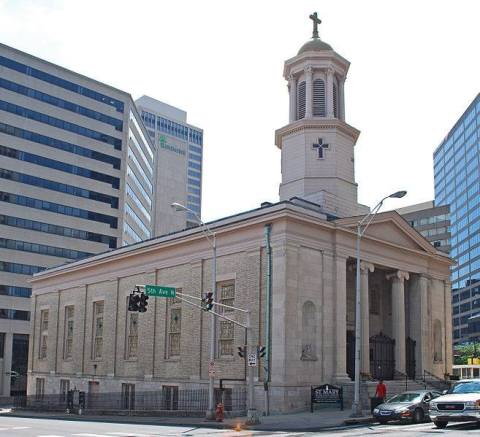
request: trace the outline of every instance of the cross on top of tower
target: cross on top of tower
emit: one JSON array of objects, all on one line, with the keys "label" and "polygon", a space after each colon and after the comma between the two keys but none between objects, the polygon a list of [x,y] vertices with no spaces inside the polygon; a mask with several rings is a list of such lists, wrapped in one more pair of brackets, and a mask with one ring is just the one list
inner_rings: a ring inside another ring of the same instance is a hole
[{"label": "cross on top of tower", "polygon": [[318,25],[319,24],[321,24],[321,20],[318,17],[318,16],[317,12],[312,13],[309,17],[313,22],[313,29],[312,38],[319,38]]}]

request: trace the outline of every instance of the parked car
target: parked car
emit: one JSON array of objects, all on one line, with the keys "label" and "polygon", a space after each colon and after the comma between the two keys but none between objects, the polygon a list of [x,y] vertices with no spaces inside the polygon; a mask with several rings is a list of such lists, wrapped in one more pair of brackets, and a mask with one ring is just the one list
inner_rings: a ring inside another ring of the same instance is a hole
[{"label": "parked car", "polygon": [[422,422],[428,419],[429,403],[432,399],[442,396],[440,392],[428,390],[420,390],[418,391],[407,391],[392,397],[385,402],[377,406],[373,411],[373,415],[380,423],[384,424],[390,421],[398,421],[418,423]]},{"label": "parked car", "polygon": [[444,395],[437,398],[430,405],[430,416],[437,428],[445,428],[449,422],[464,422],[475,421],[480,425],[480,379],[464,379],[454,384]]}]

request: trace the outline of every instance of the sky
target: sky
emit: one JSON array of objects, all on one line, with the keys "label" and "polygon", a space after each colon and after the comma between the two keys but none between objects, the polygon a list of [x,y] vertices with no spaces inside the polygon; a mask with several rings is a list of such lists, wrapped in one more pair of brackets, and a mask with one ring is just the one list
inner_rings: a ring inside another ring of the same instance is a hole
[{"label": "sky", "polygon": [[299,49],[311,36],[312,26],[308,16],[316,10],[321,20],[320,37],[351,63],[345,87],[346,122],[361,131],[355,150],[356,176],[359,202],[373,207],[381,198],[397,190],[408,190],[404,199],[392,199],[384,206],[389,209],[433,199],[433,152],[479,91],[480,66],[478,22],[480,2],[476,0],[332,0],[328,1],[292,0],[134,0],[0,0],[0,41],[6,44],[128,92],[135,98],[145,94],[187,111],[189,123],[204,129],[204,166],[202,218],[208,221],[258,207],[263,201],[278,202],[278,188],[281,180],[280,151],[274,144],[274,132],[288,123],[288,90],[282,74],[284,61],[296,55]]}]

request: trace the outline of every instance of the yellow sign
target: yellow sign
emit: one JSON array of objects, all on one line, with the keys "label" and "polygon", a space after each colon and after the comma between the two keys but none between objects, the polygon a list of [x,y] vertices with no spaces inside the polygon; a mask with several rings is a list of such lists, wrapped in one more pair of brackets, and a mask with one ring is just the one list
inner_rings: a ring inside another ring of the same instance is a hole
[{"label": "yellow sign", "polygon": [[467,363],[470,365],[480,365],[480,358],[468,358]]}]

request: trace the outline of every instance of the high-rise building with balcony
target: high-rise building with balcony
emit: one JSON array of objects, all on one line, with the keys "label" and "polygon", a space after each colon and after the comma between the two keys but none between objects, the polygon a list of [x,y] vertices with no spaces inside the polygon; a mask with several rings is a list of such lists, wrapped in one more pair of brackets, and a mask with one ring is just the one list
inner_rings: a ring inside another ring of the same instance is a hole
[{"label": "high-rise building with balcony", "polygon": [[[156,191],[155,200],[154,234],[157,236],[197,225],[199,220],[195,215],[201,218],[201,202],[203,147],[203,130],[187,123],[187,113],[184,111],[147,96],[143,96],[136,101],[139,111],[149,134],[155,145],[155,167],[156,171],[155,185],[163,188]],[[196,214],[176,211],[169,207],[173,202],[177,202],[187,207]]]},{"label": "high-rise building with balcony", "polygon": [[479,160],[480,146],[479,142],[480,134],[480,95],[479,93],[449,132],[434,153],[435,206],[450,205],[451,237],[451,248],[450,255],[457,263],[451,270],[453,310],[453,343],[459,343],[480,338],[480,171]]},{"label": "high-rise building with balcony", "polygon": [[[25,390],[30,310],[30,275],[46,268],[147,239],[152,237],[154,192],[154,145],[147,132],[130,94],[4,45],[0,44],[0,321],[0,394],[4,395]],[[68,360],[71,353],[66,345],[60,345],[58,354]],[[41,356],[40,350],[33,352]]]}]

